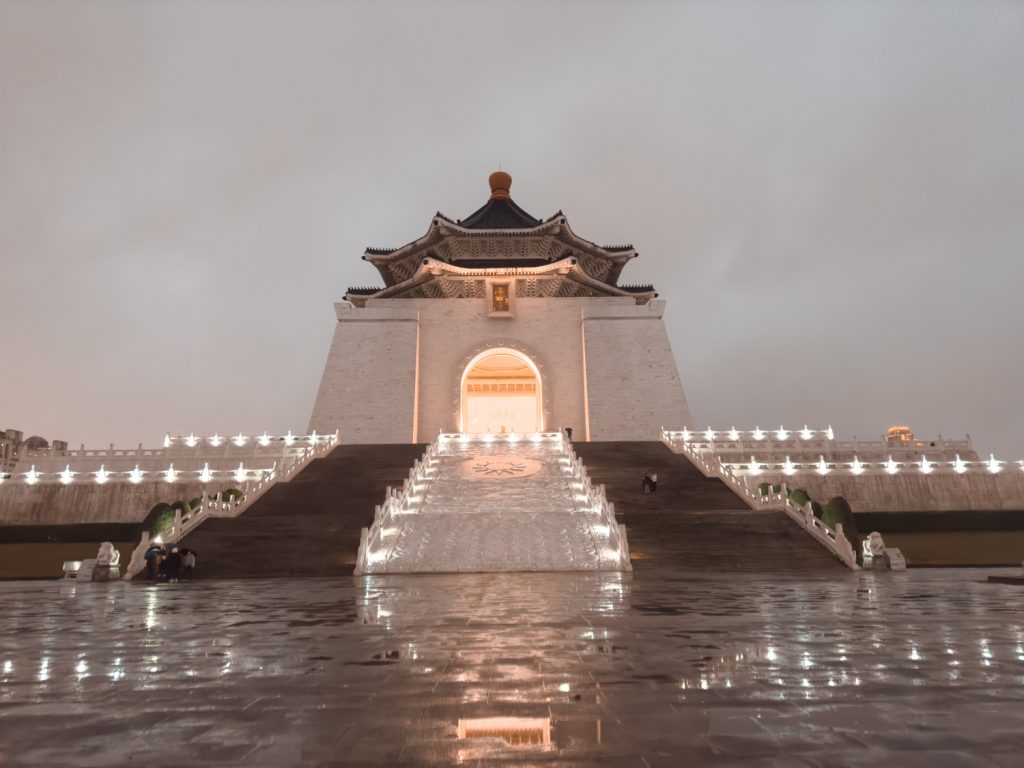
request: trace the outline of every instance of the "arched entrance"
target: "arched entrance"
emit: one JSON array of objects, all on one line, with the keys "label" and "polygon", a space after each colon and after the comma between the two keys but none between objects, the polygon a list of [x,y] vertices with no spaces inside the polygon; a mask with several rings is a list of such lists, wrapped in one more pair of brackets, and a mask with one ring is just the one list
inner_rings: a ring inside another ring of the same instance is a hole
[{"label": "arched entrance", "polygon": [[514,349],[500,347],[484,351],[474,357],[463,372],[461,384],[460,431],[470,433],[523,433],[543,431],[542,383],[538,368],[527,356]]}]

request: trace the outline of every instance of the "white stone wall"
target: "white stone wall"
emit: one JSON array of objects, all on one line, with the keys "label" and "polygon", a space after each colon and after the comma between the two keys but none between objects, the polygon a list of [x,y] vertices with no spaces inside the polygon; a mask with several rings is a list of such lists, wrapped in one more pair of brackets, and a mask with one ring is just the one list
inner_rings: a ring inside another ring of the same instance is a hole
[{"label": "white stone wall", "polygon": [[[589,395],[591,440],[657,440],[661,425],[690,424],[690,415],[662,319],[663,301],[639,306],[630,298],[559,298],[515,298],[510,317],[491,317],[485,299],[370,299],[364,309],[338,304],[338,324],[309,427],[323,433],[339,429],[342,443],[383,443],[431,440],[439,431],[458,431],[461,376],[472,357],[491,347],[508,347],[522,352],[534,362],[541,374],[546,430],[573,426],[575,439],[587,439],[586,403]],[[583,323],[587,334],[587,359],[584,365]],[[415,411],[417,430],[412,429]]]},{"label": "white stone wall", "polygon": [[415,400],[417,345],[417,308],[406,302],[386,302],[372,307],[358,308],[343,302],[335,305],[338,320],[321,383],[315,402],[309,428],[323,434],[339,430],[339,440],[346,443],[406,443],[414,440],[413,423]]},{"label": "white stone wall", "polygon": [[589,405],[591,440],[651,440],[664,426],[679,422],[692,427],[692,420],[663,320],[664,301],[657,300],[644,305],[604,303],[584,308],[583,327],[586,344],[587,394]]},{"label": "white stone wall", "polygon": [[766,474],[759,479],[770,482],[786,482],[789,488],[804,488],[813,499],[823,504],[836,496],[844,496],[855,512],[884,511],[963,511],[969,510],[1024,509],[1024,472],[1011,466],[994,475],[982,472],[962,474],[923,475],[907,473],[865,476],[800,474],[792,477]]},{"label": "white stone wall", "polygon": [[0,525],[51,525],[89,523],[134,523],[143,521],[153,507],[159,503],[187,502],[202,496],[204,491],[211,494],[235,486],[231,483],[215,483],[205,484],[195,481],[170,484],[160,483],[112,483],[101,486],[86,484],[66,486],[60,484],[32,485],[4,483],[0,488]]}]

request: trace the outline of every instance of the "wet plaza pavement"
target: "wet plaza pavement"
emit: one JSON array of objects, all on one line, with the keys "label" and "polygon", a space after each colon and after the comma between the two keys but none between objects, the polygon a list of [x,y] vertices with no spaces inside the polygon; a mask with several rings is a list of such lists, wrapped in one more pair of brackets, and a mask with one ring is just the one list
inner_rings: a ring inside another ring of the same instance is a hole
[{"label": "wet plaza pavement", "polygon": [[225,581],[157,586],[60,582],[0,582],[0,766],[414,765],[805,766],[1022,766],[1024,757],[1024,588],[983,583],[990,570],[928,570],[903,573],[841,573],[809,579],[781,575],[681,574],[638,566],[635,573],[429,575],[277,581]]}]

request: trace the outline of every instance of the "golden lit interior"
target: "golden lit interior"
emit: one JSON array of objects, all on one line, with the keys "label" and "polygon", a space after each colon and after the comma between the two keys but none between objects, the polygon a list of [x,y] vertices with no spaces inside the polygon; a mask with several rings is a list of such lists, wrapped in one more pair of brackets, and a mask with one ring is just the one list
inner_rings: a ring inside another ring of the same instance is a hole
[{"label": "golden lit interior", "polygon": [[505,434],[512,432],[523,433],[543,430],[540,380],[533,366],[519,353],[496,350],[479,358],[464,375],[462,389],[461,432]]}]

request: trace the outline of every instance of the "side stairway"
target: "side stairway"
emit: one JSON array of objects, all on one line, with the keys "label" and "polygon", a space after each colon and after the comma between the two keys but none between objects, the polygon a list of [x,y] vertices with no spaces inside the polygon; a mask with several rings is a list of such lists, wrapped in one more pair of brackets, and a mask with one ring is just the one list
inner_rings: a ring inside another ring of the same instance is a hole
[{"label": "side stairway", "polygon": [[203,578],[351,575],[356,559],[361,529],[374,521],[374,506],[381,502],[387,486],[400,486],[408,474],[409,468],[423,453],[426,445],[397,444],[393,445],[340,445],[323,458],[315,460],[289,481],[278,483],[237,518],[209,518],[180,542],[198,553],[198,574]]},{"label": "side stairway", "polygon": [[[603,483],[608,500],[614,504],[618,521],[626,526],[634,569],[643,571],[644,561],[660,561],[682,571],[787,571],[844,570],[844,566],[781,511],[751,510],[721,479],[706,477],[684,456],[676,454],[661,442],[579,442],[573,446],[594,483]],[[643,495],[642,480],[646,472],[658,473],[657,493]]]}]

